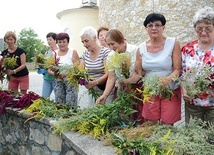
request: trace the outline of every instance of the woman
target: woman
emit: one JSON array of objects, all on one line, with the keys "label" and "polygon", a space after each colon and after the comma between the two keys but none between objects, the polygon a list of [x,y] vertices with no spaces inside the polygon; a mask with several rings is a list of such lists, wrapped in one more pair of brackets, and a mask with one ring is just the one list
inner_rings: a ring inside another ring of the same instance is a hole
[{"label": "woman", "polygon": [[163,34],[165,27],[166,21],[165,17],[161,14],[157,13],[151,13],[145,18],[144,25],[149,36],[149,40],[144,42],[139,45],[139,51],[137,52],[136,69],[136,74],[132,77],[132,81],[137,81],[142,74],[142,68],[145,77],[152,76],[159,76],[159,82],[162,87],[168,87],[177,95],[172,95],[171,99],[160,97],[162,96],[156,96],[149,99],[153,101],[153,103],[147,102],[144,103],[143,112],[142,114],[146,121],[150,121],[152,123],[156,123],[160,121],[161,124],[165,124],[172,125],[181,119],[181,91],[177,84],[172,80],[176,77],[178,77],[181,71],[181,54],[179,42],[176,39],[163,36]]},{"label": "woman", "polygon": [[[202,65],[206,64],[210,64],[213,69],[214,63],[214,13],[214,9],[209,7],[204,7],[197,12],[193,18],[193,22],[196,34],[197,34],[197,39],[185,44],[182,48],[182,75],[184,75],[187,70],[192,68],[195,67],[199,68]],[[207,96],[203,99],[198,97],[194,98],[192,98],[186,94],[188,94],[188,93],[185,88],[185,86],[182,87],[183,96],[185,103],[185,119],[186,123],[189,123],[190,117],[191,116],[200,119],[204,121],[214,122],[214,98],[212,94],[207,94]],[[212,90],[213,92],[213,88],[212,86]]]},{"label": "woman", "polygon": [[98,39],[100,43],[100,45],[105,47],[109,48],[109,47],[105,40],[105,37],[109,29],[109,28],[102,26],[100,27],[99,27],[97,31],[98,35]]},{"label": "woman", "polygon": [[[131,62],[134,62],[135,62],[136,58],[136,52],[138,48],[137,46],[129,44],[125,41],[125,39],[123,35],[119,30],[115,29],[110,29],[106,35],[106,41],[109,46],[110,49],[119,53],[129,53],[131,57]],[[130,83],[125,81],[130,79],[129,78],[125,79],[124,78],[124,77],[119,74],[118,73],[117,71],[113,70],[109,70],[109,74],[106,88],[102,95],[97,99],[96,103],[99,104],[103,103],[109,95],[114,88],[115,85],[115,83],[117,86],[119,82],[120,83],[120,85],[121,89],[126,90],[128,94],[130,91],[134,91],[142,86],[142,83],[140,82],[136,82],[136,83],[131,85],[131,86],[133,88],[129,89],[130,85]],[[133,100],[138,103],[133,108],[137,110],[139,112],[137,112],[131,116],[132,118],[133,119],[138,120],[138,124],[141,124],[143,121],[142,114],[141,116],[142,108],[142,102],[140,102],[136,100]],[[131,67],[129,68],[129,72],[130,77],[133,73],[134,71],[134,63],[132,63]],[[113,53],[111,53],[109,57],[113,56],[114,55],[114,51]],[[118,82],[117,85],[116,83],[116,82],[117,80]]]},{"label": "woman", "polygon": [[[54,89],[54,77],[48,73],[48,71],[44,73],[43,80],[42,93],[42,97],[46,98],[50,97],[51,94]],[[55,51],[59,48],[57,47],[56,38],[57,34],[53,32],[51,32],[46,35],[47,42],[50,48],[50,50],[45,53],[46,58],[54,57],[56,54],[56,52]]]},{"label": "woman", "polygon": [[66,33],[60,33],[56,35],[57,44],[59,49],[57,50],[56,51],[56,55],[58,62],[60,73],[56,75],[54,75],[54,72],[51,73],[51,75],[56,76],[54,85],[55,99],[56,102],[72,104],[75,108],[77,105],[78,94],[76,89],[73,84],[69,84],[66,75],[67,74],[63,72],[63,69],[70,68],[73,64],[78,62],[79,61],[79,57],[77,51],[72,49],[69,49],[68,45],[69,45],[70,38],[68,34]]},{"label": "woman", "polygon": [[8,89],[14,91],[18,91],[19,88],[22,94],[26,94],[28,89],[29,89],[29,72],[26,66],[26,52],[21,48],[16,45],[17,37],[15,33],[11,31],[7,31],[4,37],[4,41],[8,46],[8,48],[7,49],[3,51],[1,55],[4,57],[16,57],[16,60],[17,66],[11,69],[7,69],[7,75],[11,77],[10,78],[8,85]]},{"label": "woman", "polygon": [[[105,89],[107,77],[108,77],[108,73],[106,70],[106,61],[107,57],[110,52],[111,51],[107,48],[103,46],[100,46],[97,37],[97,32],[93,27],[89,26],[82,29],[80,33],[82,43],[87,50],[83,53],[82,58],[80,65],[83,66],[88,69],[88,73],[90,77],[90,80],[87,85],[84,86],[88,89],[94,88],[100,96],[102,94]],[[113,100],[113,96],[110,96],[107,101],[106,103],[111,103]]]}]

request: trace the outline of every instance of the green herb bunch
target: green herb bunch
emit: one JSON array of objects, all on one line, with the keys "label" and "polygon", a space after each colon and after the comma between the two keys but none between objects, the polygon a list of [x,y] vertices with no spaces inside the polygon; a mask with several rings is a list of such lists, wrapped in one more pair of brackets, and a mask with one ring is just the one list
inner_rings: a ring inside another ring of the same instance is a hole
[{"label": "green herb bunch", "polygon": [[112,144],[116,149],[117,153],[121,155],[133,153],[140,155],[148,154],[161,155],[211,155],[214,149],[214,145],[209,143],[209,138],[213,138],[214,132],[214,124],[207,125],[207,123],[200,120],[190,119],[190,123],[185,126],[183,125],[176,127],[165,125],[156,125],[150,126],[144,125],[129,129],[125,128],[116,132],[112,133],[112,139],[111,137]]},{"label": "green herb bunch", "polygon": [[98,138],[106,135],[111,130],[115,127],[120,126],[121,128],[121,121],[125,122],[128,124],[132,124],[132,122],[129,118],[128,116],[136,111],[130,108],[134,103],[129,99],[134,95],[133,93],[127,94],[124,93],[126,92],[121,92],[119,96],[113,103],[108,105],[104,104],[105,105],[99,105],[89,109],[85,109],[73,116],[69,118],[61,120],[55,124],[56,130],[55,128],[54,133],[62,133],[62,132],[71,130],[72,131],[78,131],[82,134],[89,134],[93,136],[94,138]]},{"label": "green herb bunch", "polygon": [[183,85],[187,92],[187,96],[188,94],[191,98],[200,97],[206,96],[207,94],[211,94],[211,91],[210,86],[214,81],[211,77],[213,73],[212,66],[208,65],[210,64],[206,64],[201,66],[195,67],[194,67],[186,71],[183,75],[183,80],[181,81],[180,79],[180,83]]},{"label": "green herb bunch", "polygon": [[138,89],[138,91],[142,93],[143,99],[143,103],[148,101],[152,103],[153,103],[152,100],[153,97],[158,96],[162,98],[168,98],[170,100],[172,96],[173,94],[174,96],[174,94],[173,90],[168,87],[164,87],[161,83],[159,77],[157,75],[153,75],[153,76],[144,77],[142,80],[143,82],[143,86],[144,84],[143,90]]},{"label": "green herb bunch", "polygon": [[107,64],[107,68],[110,69],[115,70],[115,74],[116,73],[118,77],[128,78],[130,75],[130,68],[133,62],[132,62],[131,58],[131,54],[127,52],[123,53],[118,53],[118,52],[117,50],[114,54],[114,55],[109,56],[109,59]]}]

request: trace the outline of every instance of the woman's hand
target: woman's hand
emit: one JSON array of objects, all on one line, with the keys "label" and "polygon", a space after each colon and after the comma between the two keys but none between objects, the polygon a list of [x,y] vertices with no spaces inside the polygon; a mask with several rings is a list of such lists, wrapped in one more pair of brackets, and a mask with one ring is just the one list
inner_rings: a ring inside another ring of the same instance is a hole
[{"label": "woman's hand", "polygon": [[104,95],[100,96],[96,101],[96,104],[101,104],[106,102],[106,97]]},{"label": "woman's hand", "polygon": [[14,71],[14,70],[7,69],[7,75],[10,75],[15,74]]},{"label": "woman's hand", "polygon": [[84,86],[88,89],[90,89],[97,85],[96,81],[95,80],[93,81],[89,81],[87,85]]},{"label": "woman's hand", "polygon": [[159,78],[160,83],[164,88],[168,87],[168,86],[172,81],[173,80],[169,77],[162,76],[160,77]]},{"label": "woman's hand", "polygon": [[192,99],[188,94],[187,96],[187,92],[186,89],[182,88],[182,92],[184,101],[189,103],[192,104]]}]

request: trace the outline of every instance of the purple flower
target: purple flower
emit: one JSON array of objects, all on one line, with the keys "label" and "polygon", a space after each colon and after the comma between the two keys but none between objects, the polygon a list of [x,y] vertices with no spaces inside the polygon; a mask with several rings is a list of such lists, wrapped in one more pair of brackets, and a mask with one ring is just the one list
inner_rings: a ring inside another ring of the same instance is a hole
[{"label": "purple flower", "polygon": [[79,80],[79,84],[82,85],[87,85],[88,83],[84,78],[80,78]]}]

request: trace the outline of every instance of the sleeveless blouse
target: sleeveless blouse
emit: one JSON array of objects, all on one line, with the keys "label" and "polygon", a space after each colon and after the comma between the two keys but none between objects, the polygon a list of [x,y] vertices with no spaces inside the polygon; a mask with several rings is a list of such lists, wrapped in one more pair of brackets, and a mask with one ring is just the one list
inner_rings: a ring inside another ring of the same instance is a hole
[{"label": "sleeveless blouse", "polygon": [[[156,53],[152,53],[148,51],[147,52],[146,42],[141,43],[139,46],[139,50],[142,57],[142,67],[145,72],[145,77],[150,76],[154,76],[156,75],[160,77],[161,76],[168,76],[173,72],[172,59],[172,54],[174,47],[175,42],[175,38],[171,38],[167,37],[165,42],[163,50],[160,51]],[[169,88],[174,89],[178,88],[178,86],[176,82],[172,82],[169,86]]]},{"label": "sleeveless blouse", "polygon": [[57,57],[59,57],[59,66],[72,66],[73,64],[72,58],[73,52],[74,51],[69,49],[66,55],[63,56],[59,56],[58,53],[59,50],[56,51]]}]

